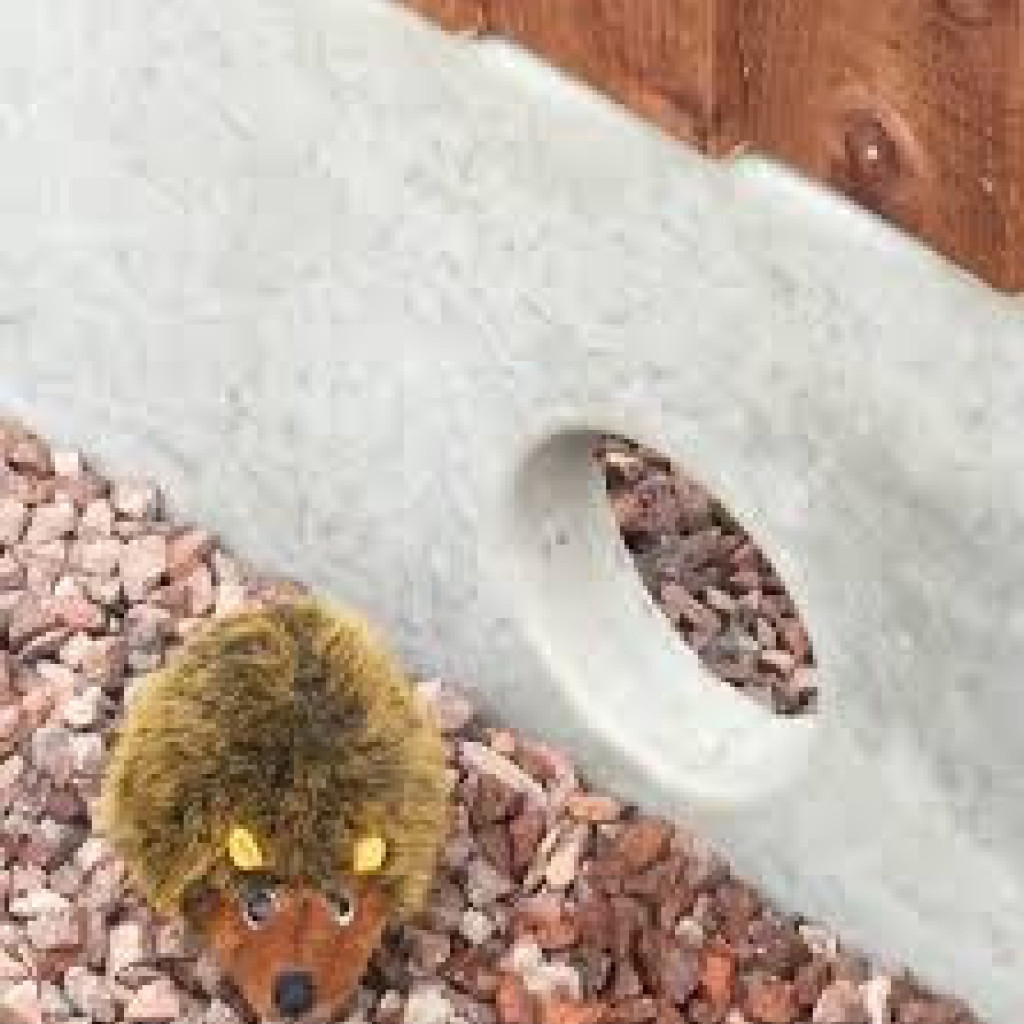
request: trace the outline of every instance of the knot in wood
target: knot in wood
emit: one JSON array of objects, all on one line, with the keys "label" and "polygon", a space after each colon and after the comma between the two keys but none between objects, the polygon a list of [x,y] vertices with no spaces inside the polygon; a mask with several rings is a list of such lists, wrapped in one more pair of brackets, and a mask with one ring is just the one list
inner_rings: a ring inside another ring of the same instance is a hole
[{"label": "knot in wood", "polygon": [[854,111],[845,115],[843,127],[843,141],[848,177],[852,183],[874,188],[893,182],[902,175],[905,163],[901,155],[899,146],[878,115],[869,111]]}]

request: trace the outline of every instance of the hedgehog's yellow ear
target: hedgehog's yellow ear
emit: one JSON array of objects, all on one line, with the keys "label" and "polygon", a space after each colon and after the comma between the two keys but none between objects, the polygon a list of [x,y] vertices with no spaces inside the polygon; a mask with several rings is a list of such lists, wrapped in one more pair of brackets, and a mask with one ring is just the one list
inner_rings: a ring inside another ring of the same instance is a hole
[{"label": "hedgehog's yellow ear", "polygon": [[361,838],[354,846],[352,869],[355,874],[360,875],[372,874],[380,870],[384,863],[387,853],[386,841],[380,835],[372,835]]},{"label": "hedgehog's yellow ear", "polygon": [[228,838],[227,847],[229,856],[234,866],[240,870],[245,871],[256,870],[263,866],[264,860],[262,852],[254,836],[246,829],[240,826],[232,829]]}]

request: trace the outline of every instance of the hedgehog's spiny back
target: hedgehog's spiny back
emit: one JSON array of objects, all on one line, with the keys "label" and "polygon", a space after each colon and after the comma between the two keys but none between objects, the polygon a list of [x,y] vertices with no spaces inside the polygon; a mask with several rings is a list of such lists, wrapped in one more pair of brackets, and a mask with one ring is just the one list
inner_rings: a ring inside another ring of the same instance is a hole
[{"label": "hedgehog's spiny back", "polygon": [[[210,859],[214,875],[227,869],[220,846],[224,832],[241,819],[260,836],[276,863],[288,873],[325,881],[340,874],[351,861],[351,848],[368,828],[383,832],[391,853],[379,878],[399,915],[417,908],[425,893],[447,825],[447,799],[441,738],[417,707],[401,671],[361,618],[331,611],[307,599],[216,619],[173,663],[150,679],[132,707],[108,771],[101,807],[101,822],[149,896],[159,905],[180,902],[182,881]],[[132,785],[146,778],[150,787]]]}]

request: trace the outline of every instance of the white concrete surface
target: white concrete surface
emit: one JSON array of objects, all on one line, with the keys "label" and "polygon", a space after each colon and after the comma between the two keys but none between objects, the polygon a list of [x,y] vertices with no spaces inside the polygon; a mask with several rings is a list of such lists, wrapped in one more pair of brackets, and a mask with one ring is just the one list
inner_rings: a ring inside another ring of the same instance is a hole
[{"label": "white concrete surface", "polygon": [[[189,515],[221,528],[239,550],[367,608],[390,628],[411,664],[477,686],[510,720],[573,746],[595,778],[696,825],[786,906],[826,918],[876,954],[909,963],[934,984],[967,997],[996,1024],[1024,1020],[1024,696],[1020,688],[1024,649],[1024,305],[995,295],[866,215],[754,161],[730,169],[707,164],[600,100],[503,48],[447,39],[381,0],[33,0],[0,10],[0,406],[126,470],[161,477]],[[653,611],[619,546],[585,454],[585,431],[616,428],[663,447],[711,485],[752,529],[805,609],[821,666],[824,706],[812,724],[776,720],[704,677]]]}]

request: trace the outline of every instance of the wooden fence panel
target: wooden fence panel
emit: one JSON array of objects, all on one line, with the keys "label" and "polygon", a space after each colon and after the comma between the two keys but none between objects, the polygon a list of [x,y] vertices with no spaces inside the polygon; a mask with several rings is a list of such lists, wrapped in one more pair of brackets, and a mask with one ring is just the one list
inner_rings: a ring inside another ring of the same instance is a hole
[{"label": "wooden fence panel", "polygon": [[1024,288],[1024,264],[1021,259],[1021,94],[1022,36],[1017,0],[990,0],[985,18],[979,0],[743,0],[741,48],[749,72],[745,129],[750,144],[828,183],[909,230],[996,285],[1014,290]]},{"label": "wooden fence panel", "polygon": [[779,158],[897,223],[1000,289],[1024,289],[1024,0],[406,0],[449,28],[499,34],[518,41],[678,136],[715,156],[746,148]]}]

